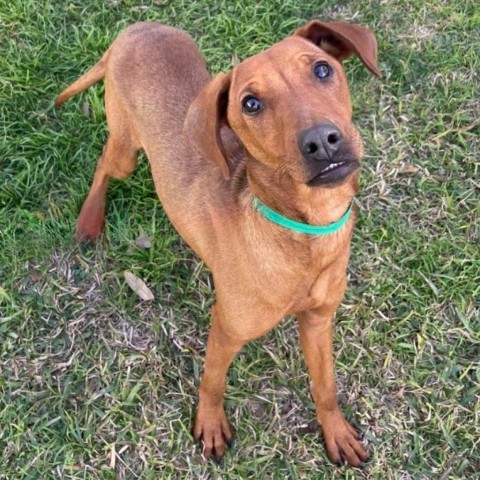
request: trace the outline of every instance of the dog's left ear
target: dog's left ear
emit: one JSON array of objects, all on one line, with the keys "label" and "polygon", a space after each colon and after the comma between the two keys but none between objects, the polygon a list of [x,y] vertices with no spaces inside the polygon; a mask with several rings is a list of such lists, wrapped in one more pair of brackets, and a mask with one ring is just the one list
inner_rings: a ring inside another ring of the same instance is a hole
[{"label": "dog's left ear", "polygon": [[227,124],[227,117],[228,95],[231,79],[231,74],[218,73],[200,92],[190,106],[184,124],[184,132],[192,144],[196,151],[206,159],[211,161],[219,167],[226,181],[230,178],[230,166],[222,140],[220,133],[221,127]]},{"label": "dog's left ear", "polygon": [[367,28],[361,25],[343,22],[322,22],[314,20],[296,30],[294,34],[301,36],[312,42],[329,54],[341,61],[354,53],[375,76],[382,77],[377,65],[377,43],[375,35]]}]

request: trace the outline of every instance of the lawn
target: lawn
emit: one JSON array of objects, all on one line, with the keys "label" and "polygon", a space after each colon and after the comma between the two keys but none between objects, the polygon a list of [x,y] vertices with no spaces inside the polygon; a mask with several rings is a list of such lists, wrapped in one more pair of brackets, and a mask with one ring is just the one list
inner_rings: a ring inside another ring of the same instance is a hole
[{"label": "lawn", "polygon": [[[294,479],[474,479],[480,470],[479,382],[480,189],[479,134],[480,8],[476,0],[361,1],[132,0],[2,0],[0,12],[0,479]],[[123,28],[137,20],[155,20],[187,30],[200,45],[212,73],[228,70],[236,62],[264,49],[313,17],[361,22],[377,33],[382,81],[372,77],[357,59],[346,62],[356,121],[365,142],[359,217],[353,240],[348,292],[336,318],[335,349],[340,402],[347,417],[363,429],[372,459],[364,470],[333,466],[327,460],[320,433],[311,427],[315,413],[294,319],[286,319],[274,332],[245,348],[231,367],[225,407],[236,432],[236,444],[221,464],[204,460],[190,433],[209,324],[208,310],[214,299],[209,274],[165,219],[144,157],[132,178],[110,184],[106,233],[97,245],[78,247],[73,240],[75,220],[88,189],[106,134],[101,83],[55,112],[52,99],[67,85],[94,63]],[[156,297],[152,302],[141,301],[128,287],[122,274],[127,269],[145,281]],[[151,248],[141,249],[134,243],[142,233],[151,238]]]}]

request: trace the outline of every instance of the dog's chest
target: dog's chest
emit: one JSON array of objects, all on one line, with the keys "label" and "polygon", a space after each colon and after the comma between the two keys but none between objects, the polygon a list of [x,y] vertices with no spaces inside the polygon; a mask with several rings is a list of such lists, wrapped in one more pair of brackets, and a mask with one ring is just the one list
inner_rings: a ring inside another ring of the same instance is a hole
[{"label": "dog's chest", "polygon": [[286,309],[290,313],[316,308],[329,301],[333,289],[337,289],[337,284],[345,278],[345,272],[348,259],[348,241],[342,238],[323,239],[319,242],[303,241],[290,242],[286,244],[279,242],[273,242],[263,251],[261,246],[257,243],[255,269],[255,283],[258,293],[270,304],[276,305]]},{"label": "dog's chest", "polygon": [[303,275],[299,274],[300,281],[296,290],[292,296],[292,300],[290,308],[291,312],[298,312],[318,308],[326,304],[331,303],[333,299],[341,289],[345,279],[346,266],[348,259],[348,253],[343,253],[334,257],[328,255],[324,255],[320,258],[313,257],[310,264],[310,268],[304,270]]}]

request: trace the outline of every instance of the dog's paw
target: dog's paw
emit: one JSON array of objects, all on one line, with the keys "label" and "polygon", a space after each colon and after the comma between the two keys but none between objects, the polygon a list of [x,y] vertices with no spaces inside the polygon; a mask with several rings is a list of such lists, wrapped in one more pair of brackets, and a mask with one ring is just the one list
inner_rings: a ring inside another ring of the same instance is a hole
[{"label": "dog's paw", "polygon": [[361,434],[352,427],[343,417],[339,410],[322,419],[321,423],[324,437],[326,444],[327,453],[331,461],[337,465],[343,465],[345,462],[354,467],[362,467],[364,462],[368,459],[368,454],[361,442]]},{"label": "dog's paw", "polygon": [[104,206],[94,206],[92,209],[86,201],[77,221],[75,236],[76,243],[83,243],[89,241],[96,242],[100,237],[102,233],[104,225]]},{"label": "dog's paw", "polygon": [[200,441],[203,449],[202,452],[206,458],[214,457],[218,462],[224,455],[227,447],[230,448],[233,444],[233,435],[228,421],[222,406],[218,409],[210,410],[199,408],[196,417],[193,432],[195,440]]},{"label": "dog's paw", "polygon": [[91,228],[86,229],[81,226],[76,228],[75,235],[75,243],[81,244],[89,242],[93,242],[93,243],[97,242],[101,235],[103,228],[103,224],[98,226],[94,226]]}]

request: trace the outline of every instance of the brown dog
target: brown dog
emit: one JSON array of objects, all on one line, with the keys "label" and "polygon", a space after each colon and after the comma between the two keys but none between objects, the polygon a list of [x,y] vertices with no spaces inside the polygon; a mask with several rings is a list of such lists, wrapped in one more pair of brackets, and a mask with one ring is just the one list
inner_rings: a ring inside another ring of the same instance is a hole
[{"label": "brown dog", "polygon": [[[109,137],[97,167],[90,193],[82,208],[77,225],[77,240],[98,239],[103,228],[107,185],[110,177],[125,178],[135,169],[139,150],[143,148],[149,159],[157,193],[170,220],[189,245],[211,269],[217,290],[193,436],[203,441],[205,455],[221,457],[233,436],[223,408],[227,369],[244,344],[267,333],[287,315],[297,314],[301,340],[312,382],[312,392],[330,460],[358,466],[368,457],[356,431],[346,422],[337,404],[332,352],[332,319],[346,289],[346,270],[354,218],[348,209],[357,190],[358,165],[363,150],[359,134],[350,121],[352,113],[346,78],[340,62],[355,53],[372,73],[380,75],[376,66],[377,46],[375,37],[366,27],[345,23],[312,21],[269,49],[237,65],[227,74],[220,73],[211,80],[203,59],[192,39],[181,31],[154,23],[140,23],[125,29],[94,67],[61,93],[55,103],[58,107],[68,98],[104,78]],[[333,224],[334,234],[299,233],[298,228]],[[274,211],[281,224],[275,223],[268,215],[268,207]]]}]

